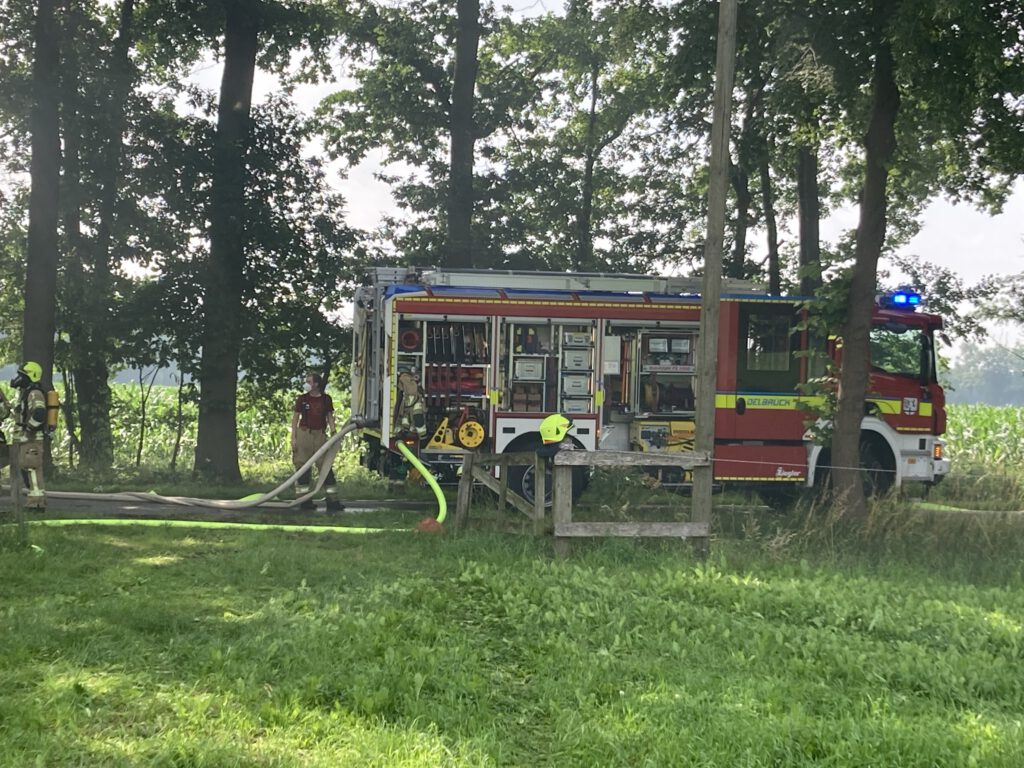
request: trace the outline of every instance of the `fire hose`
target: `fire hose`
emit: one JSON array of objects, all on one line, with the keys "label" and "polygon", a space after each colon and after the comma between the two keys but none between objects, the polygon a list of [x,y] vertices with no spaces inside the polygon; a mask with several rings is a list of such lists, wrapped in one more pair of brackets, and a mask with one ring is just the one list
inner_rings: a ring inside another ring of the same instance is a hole
[{"label": "fire hose", "polygon": [[289,501],[273,501],[280,495],[293,486],[301,476],[315,465],[331,466],[340,448],[341,440],[348,434],[360,426],[361,422],[350,419],[332,436],[299,468],[287,479],[271,491],[251,497],[237,500],[215,500],[192,497],[158,495],[153,492],[139,492],[127,491],[105,494],[81,492],[47,491],[45,496],[56,499],[101,499],[119,501],[137,501],[219,509],[246,509],[256,507],[283,509],[291,508],[313,498],[323,486],[327,472],[319,472],[315,484],[308,492]]},{"label": "fire hose", "polygon": [[[226,510],[250,509],[257,507],[276,509],[291,509],[314,497],[323,487],[327,473],[319,472],[315,483],[308,492],[285,502],[274,500],[290,488],[308,471],[315,465],[330,467],[340,449],[342,439],[363,424],[362,419],[350,419],[333,435],[300,467],[288,478],[271,491],[236,500],[214,500],[194,497],[166,496],[151,492],[126,491],[111,493],[70,492],[66,491],[47,491],[46,496],[57,499],[127,501],[158,503],[189,507],[201,507]],[[446,500],[434,477],[404,445],[400,444],[398,449],[421,472],[434,492],[438,503],[437,519],[429,518],[420,523],[418,530],[438,531],[445,518],[447,510]],[[220,527],[232,527],[239,524],[227,523],[203,523]],[[327,530],[322,526],[303,526],[312,530]],[[57,524],[66,521],[37,521],[43,524]],[[80,520],[76,522],[109,523],[109,520],[86,521]],[[184,525],[188,521],[150,521],[156,523],[177,522]],[[266,528],[278,528],[267,524]],[[253,524],[243,524],[248,528]]]}]

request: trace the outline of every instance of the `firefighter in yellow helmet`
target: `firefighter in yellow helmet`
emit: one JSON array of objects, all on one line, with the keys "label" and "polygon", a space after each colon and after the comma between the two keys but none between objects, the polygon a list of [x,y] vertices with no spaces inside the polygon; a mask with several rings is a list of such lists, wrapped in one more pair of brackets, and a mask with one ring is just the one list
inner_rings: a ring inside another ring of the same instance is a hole
[{"label": "firefighter in yellow helmet", "polygon": [[26,506],[41,509],[45,508],[43,468],[44,461],[43,439],[47,429],[47,395],[42,383],[42,368],[37,362],[29,361],[18,368],[16,377],[11,381],[11,386],[20,391],[15,409],[15,424],[14,445],[12,449],[18,451],[19,465],[28,494]]},{"label": "firefighter in yellow helmet", "polygon": [[561,449],[563,440],[574,425],[571,419],[559,413],[555,413],[548,416],[542,421],[539,428],[542,444],[537,453],[543,456],[552,456]]}]

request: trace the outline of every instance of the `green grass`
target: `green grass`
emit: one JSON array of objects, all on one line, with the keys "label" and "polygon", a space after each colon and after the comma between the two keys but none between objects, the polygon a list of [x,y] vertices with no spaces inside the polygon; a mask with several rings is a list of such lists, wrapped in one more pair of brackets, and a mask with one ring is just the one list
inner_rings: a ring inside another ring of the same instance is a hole
[{"label": "green grass", "polygon": [[[864,536],[840,545],[822,520],[818,530],[746,525],[741,540],[718,540],[710,564],[697,564],[684,544],[616,541],[580,545],[566,562],[552,559],[550,541],[474,531],[455,539],[399,532],[361,535],[103,527],[30,528],[33,549],[0,548],[0,752],[4,766],[951,766],[1019,766],[1024,764],[1024,574],[1020,530],[955,528],[926,536],[923,522],[883,510]],[[408,527],[419,515],[394,516]]]}]

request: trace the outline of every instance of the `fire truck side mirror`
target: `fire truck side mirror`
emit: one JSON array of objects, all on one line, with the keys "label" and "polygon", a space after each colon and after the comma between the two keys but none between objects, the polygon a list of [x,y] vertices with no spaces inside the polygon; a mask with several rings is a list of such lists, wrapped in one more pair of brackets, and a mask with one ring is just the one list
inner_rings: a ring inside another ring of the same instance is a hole
[{"label": "fire truck side mirror", "polygon": [[746,402],[744,397],[736,397],[735,410],[738,415],[743,415],[746,410]]}]

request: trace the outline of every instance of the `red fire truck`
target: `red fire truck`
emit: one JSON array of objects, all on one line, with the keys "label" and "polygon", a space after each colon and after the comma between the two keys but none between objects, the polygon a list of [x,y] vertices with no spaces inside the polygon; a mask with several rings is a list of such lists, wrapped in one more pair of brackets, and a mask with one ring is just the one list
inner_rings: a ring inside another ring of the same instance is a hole
[{"label": "red fire truck", "polygon": [[[540,444],[538,428],[544,416],[560,411],[575,422],[570,438],[578,449],[635,450],[651,454],[651,467],[665,484],[688,484],[691,478],[678,470],[657,468],[659,452],[692,450],[695,436],[696,353],[701,309],[698,278],[476,270],[456,271],[379,268],[355,296],[352,415],[363,417],[367,466],[391,474],[401,464],[393,449],[402,439],[441,477],[454,479],[464,451],[532,451]],[[795,353],[829,345],[799,327],[801,300],[770,296],[749,282],[724,281],[721,298],[715,423],[714,476],[717,484],[752,484],[771,491],[814,486],[830,466],[829,448],[816,443],[808,426],[817,397],[801,393],[800,385],[821,374],[814,356]],[[918,296],[898,294],[876,308],[872,338],[872,370],[861,439],[861,462],[880,491],[910,480],[934,484],[949,471],[942,438],[946,424],[944,394],[936,379],[935,339],[942,327],[942,318],[917,311]],[[532,465],[510,468],[510,487],[532,500]]]}]

